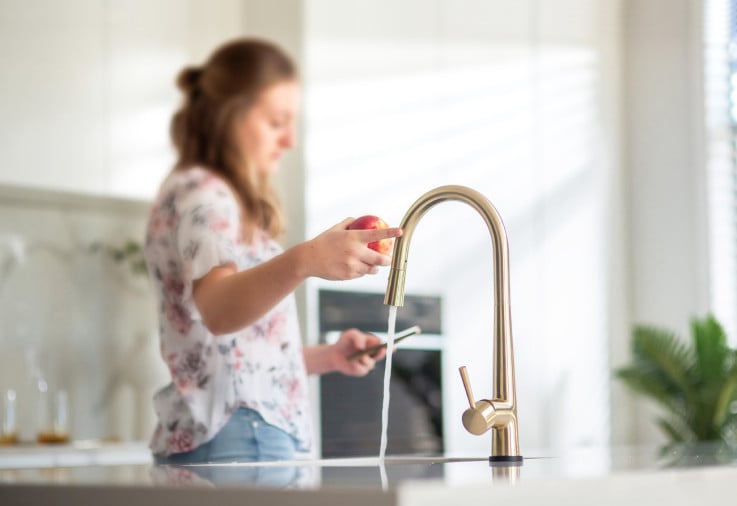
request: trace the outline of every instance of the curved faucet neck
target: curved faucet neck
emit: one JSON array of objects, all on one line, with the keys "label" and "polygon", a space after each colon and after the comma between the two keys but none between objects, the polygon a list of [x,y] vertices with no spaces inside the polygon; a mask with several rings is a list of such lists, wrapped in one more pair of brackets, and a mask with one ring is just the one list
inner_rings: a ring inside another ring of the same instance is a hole
[{"label": "curved faucet neck", "polygon": [[403,306],[404,302],[405,282],[409,248],[412,236],[417,224],[427,211],[439,203],[450,200],[463,202],[474,208],[483,218],[491,235],[494,261],[494,345],[493,349],[494,401],[498,401],[511,410],[516,410],[516,396],[512,339],[509,276],[509,256],[506,230],[498,212],[488,199],[477,191],[467,187],[455,185],[448,185],[433,189],[421,196],[409,209],[400,224],[404,234],[395,240],[392,263],[384,303],[393,306]]}]

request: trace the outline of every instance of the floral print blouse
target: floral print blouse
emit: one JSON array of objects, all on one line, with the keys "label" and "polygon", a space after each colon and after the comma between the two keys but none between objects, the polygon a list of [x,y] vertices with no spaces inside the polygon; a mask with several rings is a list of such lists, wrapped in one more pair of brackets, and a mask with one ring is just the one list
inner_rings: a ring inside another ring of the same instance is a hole
[{"label": "floral print blouse", "polygon": [[212,439],[239,407],[257,410],[266,421],[292,435],[301,451],[309,449],[310,439],[307,380],[294,297],[290,295],[252,325],[230,334],[214,336],[203,323],[192,297],[193,282],[207,274],[212,268],[232,263],[241,271],[259,264],[280,253],[282,249],[264,233],[247,243],[242,239],[240,206],[227,183],[219,175],[200,168],[173,172],[164,182],[151,210],[143,253],[153,282],[158,305],[161,354],[171,374],[171,383],[155,394],[154,401],[158,422],[150,444],[153,454],[167,455],[191,450]]}]

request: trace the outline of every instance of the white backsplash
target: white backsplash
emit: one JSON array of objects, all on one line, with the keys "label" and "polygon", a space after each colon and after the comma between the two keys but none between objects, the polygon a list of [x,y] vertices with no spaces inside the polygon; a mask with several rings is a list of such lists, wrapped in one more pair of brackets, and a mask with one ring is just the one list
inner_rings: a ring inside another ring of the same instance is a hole
[{"label": "white backsplash", "polygon": [[65,388],[69,393],[71,436],[76,439],[104,438],[147,439],[153,430],[154,414],[151,399],[153,392],[167,382],[167,373],[158,355],[157,325],[152,291],[145,276],[132,274],[127,264],[119,264],[103,253],[90,251],[90,245],[98,242],[119,248],[128,239],[142,240],[148,204],[141,202],[12,187],[0,187],[0,365],[0,393],[12,388],[17,394],[18,429],[22,440],[34,440],[36,431],[33,361],[39,363],[50,389]]}]

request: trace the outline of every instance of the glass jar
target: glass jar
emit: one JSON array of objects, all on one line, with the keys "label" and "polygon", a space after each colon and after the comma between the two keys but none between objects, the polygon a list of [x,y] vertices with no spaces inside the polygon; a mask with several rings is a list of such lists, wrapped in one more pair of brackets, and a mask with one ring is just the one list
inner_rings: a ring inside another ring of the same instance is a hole
[{"label": "glass jar", "polygon": [[0,445],[10,445],[18,443],[18,437],[16,417],[17,410],[16,401],[16,393],[14,389],[5,389],[2,393],[2,399],[0,399]]},{"label": "glass jar", "polygon": [[69,405],[67,392],[63,389],[50,390],[47,383],[43,380],[38,380],[38,387],[37,432],[36,434],[37,442],[43,444],[54,444],[67,443],[69,439]]}]

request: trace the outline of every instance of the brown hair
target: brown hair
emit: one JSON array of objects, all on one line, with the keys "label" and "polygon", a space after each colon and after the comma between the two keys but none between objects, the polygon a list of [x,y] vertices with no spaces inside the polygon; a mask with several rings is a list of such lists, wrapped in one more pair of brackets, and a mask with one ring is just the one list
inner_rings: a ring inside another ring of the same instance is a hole
[{"label": "brown hair", "polygon": [[252,105],[263,90],[276,83],[297,79],[297,68],[288,55],[275,45],[263,40],[245,38],[232,41],[219,47],[202,66],[185,67],[177,77],[176,83],[185,96],[182,106],[174,115],[171,122],[171,137],[178,156],[174,170],[184,170],[197,165],[221,174],[233,186],[245,211],[244,233],[248,239],[256,229],[263,229],[276,238],[284,232],[284,218],[277,196],[269,176],[243,166],[244,162],[232,138],[233,122],[237,115]]}]

